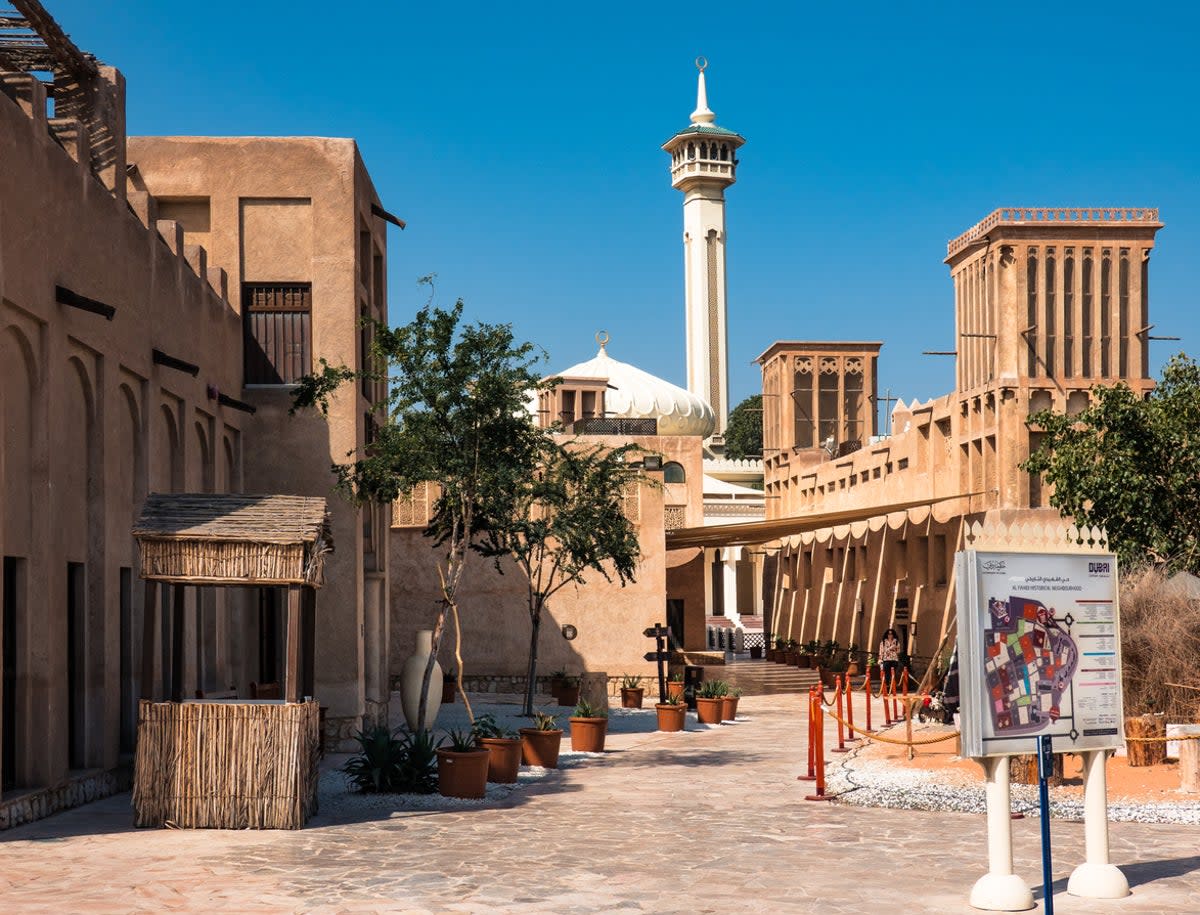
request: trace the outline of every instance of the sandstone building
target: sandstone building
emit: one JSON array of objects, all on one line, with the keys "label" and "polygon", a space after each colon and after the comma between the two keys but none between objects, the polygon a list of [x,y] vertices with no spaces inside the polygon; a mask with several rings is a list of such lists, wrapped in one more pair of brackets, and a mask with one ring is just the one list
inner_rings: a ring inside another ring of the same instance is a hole
[{"label": "sandstone building", "polygon": [[[0,28],[0,555],[3,559],[0,641],[0,779],[6,791],[38,792],[38,811],[115,789],[120,761],[133,747],[137,698],[232,688],[245,697],[250,684],[280,680],[282,619],[277,589],[202,594],[184,607],[182,670],[173,660],[172,613],[143,605],[131,526],[149,492],[272,492],[330,496],[330,462],[364,446],[371,431],[367,391],[347,392],[336,400],[328,420],[287,417],[290,386],[321,354],[354,367],[363,359],[359,316],[386,317],[386,215],[351,139],[126,138],[123,76],[75,47],[37,1],[20,0]],[[330,736],[343,736],[387,707],[387,512],[364,511],[330,498],[335,552],[326,568],[329,579],[307,621],[321,648],[307,663],[313,691],[328,708]],[[147,615],[159,614],[162,643],[142,644]],[[142,657],[152,659],[152,682],[142,682]]]},{"label": "sandstone building", "polygon": [[[954,553],[963,546],[964,525],[971,520],[1033,521],[1058,519],[1040,479],[1017,468],[1038,444],[1040,432],[1025,423],[1030,415],[1047,408],[1076,413],[1087,407],[1093,385],[1125,382],[1139,395],[1149,393],[1149,261],[1159,223],[1157,210],[1117,208],[1001,208],[948,243],[947,259],[954,285],[956,389],[927,403],[897,404],[891,416],[891,435],[881,436],[875,425],[874,368],[879,343],[775,343],[759,357],[763,375],[765,476],[769,519],[802,519],[828,512],[852,512],[855,522],[807,531],[780,539],[770,629],[784,637],[876,645],[884,629],[895,626],[916,657],[935,652],[954,619]],[[929,505],[888,514],[879,508],[920,500]]]}]

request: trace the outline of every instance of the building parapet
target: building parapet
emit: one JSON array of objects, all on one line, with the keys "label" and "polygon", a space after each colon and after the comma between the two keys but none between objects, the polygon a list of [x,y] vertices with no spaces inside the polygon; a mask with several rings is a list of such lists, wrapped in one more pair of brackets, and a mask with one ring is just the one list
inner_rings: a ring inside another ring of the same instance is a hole
[{"label": "building parapet", "polygon": [[1057,226],[1070,227],[1082,225],[1113,225],[1118,226],[1136,224],[1147,226],[1161,227],[1158,208],[1056,208],[1034,207],[1002,207],[996,209],[979,222],[947,243],[947,261],[973,242],[982,240],[990,230],[1001,225],[1022,226]]}]

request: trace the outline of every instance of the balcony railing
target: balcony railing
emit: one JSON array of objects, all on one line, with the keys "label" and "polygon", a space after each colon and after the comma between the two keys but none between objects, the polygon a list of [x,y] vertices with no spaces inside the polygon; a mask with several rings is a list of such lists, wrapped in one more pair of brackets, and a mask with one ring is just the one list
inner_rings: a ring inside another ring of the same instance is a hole
[{"label": "balcony railing", "polygon": [[652,418],[595,417],[577,420],[568,427],[569,432],[579,435],[610,435],[633,436],[650,436],[657,435],[657,420]]}]

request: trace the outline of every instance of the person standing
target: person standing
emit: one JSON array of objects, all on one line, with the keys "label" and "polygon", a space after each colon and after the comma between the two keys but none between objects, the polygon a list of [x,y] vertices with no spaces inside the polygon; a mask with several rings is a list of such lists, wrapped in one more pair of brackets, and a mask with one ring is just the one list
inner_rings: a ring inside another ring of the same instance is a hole
[{"label": "person standing", "polygon": [[898,676],[900,650],[901,644],[895,629],[889,628],[884,634],[879,646],[878,656],[880,664],[884,688],[889,687],[893,678]]}]

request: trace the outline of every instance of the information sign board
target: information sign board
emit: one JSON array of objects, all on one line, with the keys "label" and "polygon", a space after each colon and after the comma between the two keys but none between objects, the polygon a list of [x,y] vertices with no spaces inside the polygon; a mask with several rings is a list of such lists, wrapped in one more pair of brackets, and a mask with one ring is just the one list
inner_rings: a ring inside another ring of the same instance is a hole
[{"label": "information sign board", "polygon": [[1057,753],[1122,746],[1122,708],[1117,565],[1113,554],[1006,553],[969,550],[957,554],[957,606],[963,755],[977,757],[1033,752],[1036,737],[1051,735]]}]

